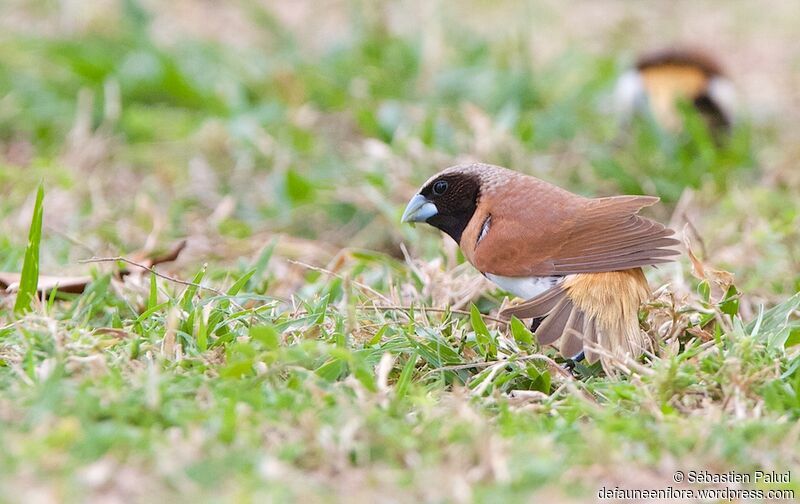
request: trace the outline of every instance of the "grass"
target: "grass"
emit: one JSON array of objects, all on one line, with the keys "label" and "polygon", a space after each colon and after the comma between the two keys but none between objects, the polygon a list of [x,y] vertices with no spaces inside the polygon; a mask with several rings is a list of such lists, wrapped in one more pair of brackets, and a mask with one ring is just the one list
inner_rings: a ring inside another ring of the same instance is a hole
[{"label": "grass", "polygon": [[30,310],[33,302],[37,295],[39,275],[39,251],[41,243],[42,231],[44,187],[40,184],[37,193],[30,228],[28,242],[23,263],[19,285],[17,289],[14,311],[18,313]]},{"label": "grass", "polygon": [[[22,271],[21,292],[0,294],[0,492],[8,501],[339,501],[508,501],[593,499],[600,488],[667,488],[676,470],[797,470],[800,405],[798,215],[792,94],[769,96],[785,106],[782,114],[771,114],[762,95],[750,92],[745,112],[728,142],[716,146],[702,128],[690,127],[680,136],[666,136],[646,120],[621,129],[607,109],[615,78],[644,36],[625,29],[631,15],[645,25],[653,20],[633,7],[615,4],[608,13],[621,31],[580,21],[582,15],[551,4],[490,9],[476,1],[462,8],[399,12],[388,3],[334,2],[308,17],[301,2],[291,9],[244,0],[210,8],[199,2],[154,5],[132,1],[98,3],[79,13],[68,3],[12,1],[0,8],[1,18],[21,21],[1,36],[0,77],[0,271]],[[591,196],[625,192],[657,194],[664,200],[652,216],[684,231],[697,258],[647,272],[656,295],[642,310],[642,321],[655,342],[654,352],[616,377],[582,365],[569,375],[551,348],[539,348],[524,324],[494,319],[506,294],[487,284],[435,230],[398,224],[405,201],[432,172],[466,158],[504,164]],[[35,264],[47,275],[93,275],[85,292],[32,299]],[[793,39],[793,14],[780,23],[757,17],[737,34],[743,41]],[[124,257],[143,266],[184,237],[189,244],[176,261],[144,269],[119,261],[82,262],[93,257]],[[576,42],[583,29],[596,35],[600,50]],[[741,4],[719,12],[726,20],[748,14]],[[693,7],[682,5],[673,19],[693,19]],[[760,488],[800,490],[796,481]],[[784,60],[800,61],[786,42]],[[29,302],[31,310],[15,314],[14,304]],[[740,72],[741,84],[764,81]],[[541,39],[554,26],[562,38]],[[44,181],[43,205],[36,188]]]}]

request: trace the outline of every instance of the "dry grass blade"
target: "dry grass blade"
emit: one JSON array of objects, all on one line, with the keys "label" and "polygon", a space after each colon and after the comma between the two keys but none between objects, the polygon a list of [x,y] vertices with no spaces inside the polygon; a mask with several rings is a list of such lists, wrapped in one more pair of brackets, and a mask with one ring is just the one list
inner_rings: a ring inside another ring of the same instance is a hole
[{"label": "dry grass blade", "polygon": [[114,257],[95,257],[78,261],[82,264],[97,263],[112,263],[121,262],[140,269],[149,272],[158,277],[174,283],[214,293],[220,296],[225,296],[225,293],[215,288],[187,281],[171,276],[159,272],[152,267],[134,261],[125,257],[119,256]]},{"label": "dry grass blade", "polygon": [[[472,312],[465,310],[446,308],[436,308],[421,306],[416,307],[412,306],[394,306],[372,305],[363,305],[358,308],[366,310],[385,311],[401,311],[407,313],[416,310],[422,312],[447,313],[452,313],[469,316]],[[509,320],[482,314],[481,318],[492,321],[505,326],[509,324]]]},{"label": "dry grass blade", "polygon": [[360,282],[345,278],[345,277],[327,269],[307,264],[299,261],[289,259],[288,262],[298,265],[310,270],[315,271],[343,280],[348,281],[359,288],[381,299],[385,302],[391,302],[391,300],[371,287]]}]

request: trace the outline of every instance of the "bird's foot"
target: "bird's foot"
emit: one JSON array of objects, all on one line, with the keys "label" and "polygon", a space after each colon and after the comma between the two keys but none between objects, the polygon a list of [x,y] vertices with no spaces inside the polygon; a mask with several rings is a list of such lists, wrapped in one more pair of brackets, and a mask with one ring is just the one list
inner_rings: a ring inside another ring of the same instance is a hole
[{"label": "bird's foot", "polygon": [[571,359],[567,359],[563,367],[568,371],[574,375],[575,375],[575,368],[577,363],[583,361],[585,358],[585,354],[582,350],[581,352]]}]

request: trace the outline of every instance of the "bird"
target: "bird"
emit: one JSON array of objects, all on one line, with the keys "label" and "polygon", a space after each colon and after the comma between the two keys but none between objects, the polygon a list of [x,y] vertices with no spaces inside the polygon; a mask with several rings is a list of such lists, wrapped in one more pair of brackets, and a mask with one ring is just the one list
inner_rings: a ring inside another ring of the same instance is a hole
[{"label": "bird", "polygon": [[690,48],[669,48],[643,54],[638,59],[634,67],[621,75],[617,82],[615,93],[616,109],[622,117],[629,118],[638,112],[649,110],[656,122],[667,131],[676,132],[683,127],[677,103],[683,99],[691,104],[704,120],[712,133],[718,137],[728,132],[731,126],[736,102],[736,94],[734,86],[719,64],[709,53]]},{"label": "bird", "polygon": [[505,168],[483,163],[453,165],[431,177],[409,201],[400,222],[426,223],[442,231],[457,243],[466,259],[485,277],[502,289],[524,300],[502,311],[501,316],[533,320],[532,328],[541,346],[556,344],[562,356],[568,359],[578,359],[582,352],[589,363],[600,361],[606,373],[612,373],[620,360],[639,357],[649,348],[647,336],[639,326],[638,309],[651,293],[642,267],[673,261],[679,241],[671,237],[675,231],[638,214],[640,209],[654,205],[660,198],[638,195],[591,198],[575,194],[538,178]]}]

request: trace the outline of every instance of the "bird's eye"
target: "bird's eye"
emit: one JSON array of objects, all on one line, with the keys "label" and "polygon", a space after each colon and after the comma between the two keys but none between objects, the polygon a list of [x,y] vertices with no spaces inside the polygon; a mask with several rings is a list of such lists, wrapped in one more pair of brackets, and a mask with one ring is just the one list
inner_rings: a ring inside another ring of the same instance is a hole
[{"label": "bird's eye", "polygon": [[447,181],[441,180],[440,180],[433,184],[433,190],[434,194],[438,195],[442,195],[447,190],[448,186],[448,185]]}]

